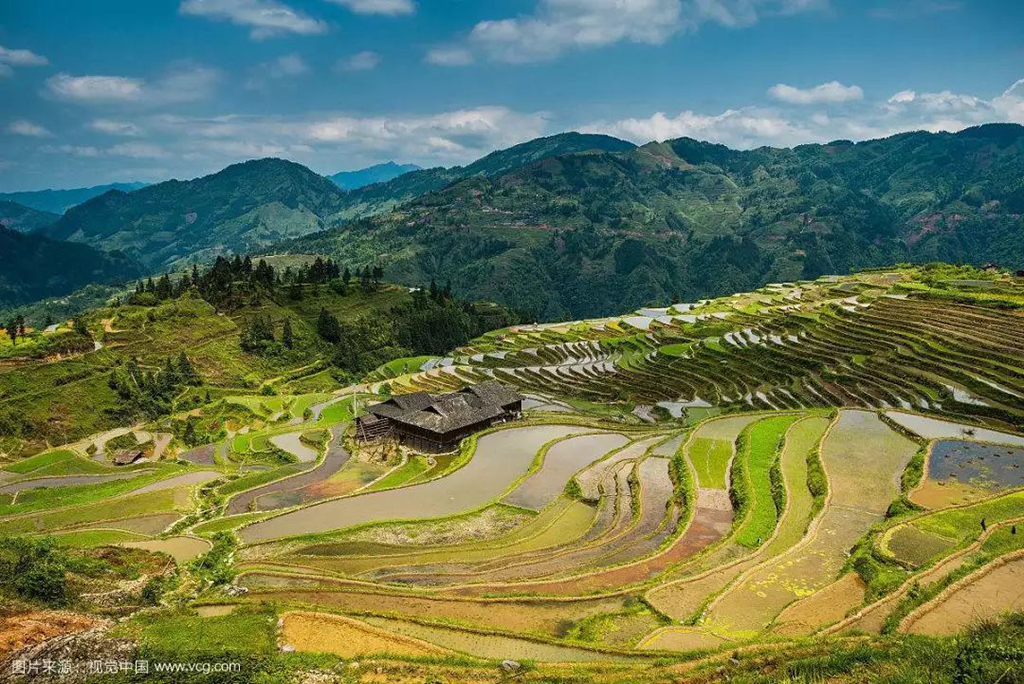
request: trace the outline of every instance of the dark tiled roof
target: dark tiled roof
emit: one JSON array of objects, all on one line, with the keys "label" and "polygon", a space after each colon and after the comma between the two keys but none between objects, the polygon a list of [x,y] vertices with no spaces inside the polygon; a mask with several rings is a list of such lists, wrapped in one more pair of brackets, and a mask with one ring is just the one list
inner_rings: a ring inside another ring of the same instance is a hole
[{"label": "dark tiled roof", "polygon": [[519,394],[497,382],[491,381],[468,387],[462,390],[442,395],[432,396],[424,391],[405,395],[397,395],[386,401],[368,408],[369,414],[389,419],[397,423],[409,425],[440,434],[448,433],[501,416],[503,412],[502,407],[523,399]]},{"label": "dark tiled roof", "polygon": [[411,410],[419,410],[427,407],[433,402],[434,398],[428,393],[423,391],[394,396],[384,404],[391,403],[406,411]]},{"label": "dark tiled roof", "polygon": [[471,385],[461,390],[461,393],[469,394],[478,399],[478,403],[485,405],[489,405],[504,406],[522,400],[522,396],[510,388],[503,385],[495,381],[487,381],[475,385]]}]

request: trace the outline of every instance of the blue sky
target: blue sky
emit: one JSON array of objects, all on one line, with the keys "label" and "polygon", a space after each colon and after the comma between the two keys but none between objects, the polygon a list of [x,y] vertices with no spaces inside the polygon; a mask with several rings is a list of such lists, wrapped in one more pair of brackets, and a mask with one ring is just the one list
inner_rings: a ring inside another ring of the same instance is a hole
[{"label": "blue sky", "polygon": [[195,177],[248,158],[281,155],[328,174],[392,159],[429,166],[466,163],[494,149],[565,129],[604,132],[640,143],[686,135],[739,147],[878,137],[910,129],[954,130],[986,121],[1024,121],[1024,3],[1018,1],[896,0],[357,0],[0,0],[0,190],[70,187],[120,181]]}]

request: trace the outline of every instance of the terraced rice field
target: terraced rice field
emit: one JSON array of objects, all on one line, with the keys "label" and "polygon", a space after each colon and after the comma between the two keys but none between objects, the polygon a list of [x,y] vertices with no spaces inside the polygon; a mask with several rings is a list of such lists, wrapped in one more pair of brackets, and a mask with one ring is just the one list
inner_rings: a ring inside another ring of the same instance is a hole
[{"label": "terraced rice field", "polygon": [[[168,553],[183,566],[203,554],[248,594],[195,582],[204,603],[274,605],[283,617],[277,640],[303,652],[365,657],[516,659],[540,662],[642,663],[685,651],[743,652],[748,645],[824,633],[904,631],[942,635],[1019,605],[1020,561],[1024,519],[1024,318],[1014,309],[918,295],[918,283],[902,272],[874,273],[769,286],[757,292],[589,321],[516,326],[484,335],[446,356],[399,359],[339,393],[258,397],[227,388],[222,395],[254,416],[210,437],[213,443],[186,449],[175,439],[164,445],[168,455],[124,471],[106,463],[104,445],[122,433],[113,430],[0,469],[0,535],[55,532],[67,547],[86,548],[115,544]],[[528,394],[525,419],[480,433],[449,455],[394,451],[353,442],[351,395],[376,398],[408,391],[442,392],[492,378]],[[166,434],[153,423],[127,431]]]},{"label": "terraced rice field", "polygon": [[537,451],[544,443],[580,430],[567,426],[539,426],[504,430],[480,437],[473,459],[449,477],[404,489],[378,492],[318,504],[245,527],[240,533],[246,543],[283,536],[327,531],[375,521],[435,518],[464,512],[483,505],[502,493],[527,472]]}]

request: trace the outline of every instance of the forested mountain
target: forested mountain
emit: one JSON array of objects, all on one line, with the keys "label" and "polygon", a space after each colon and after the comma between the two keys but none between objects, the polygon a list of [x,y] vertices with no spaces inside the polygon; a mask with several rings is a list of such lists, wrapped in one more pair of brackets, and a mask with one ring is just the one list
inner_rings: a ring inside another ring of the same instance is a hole
[{"label": "forested mountain", "polygon": [[114,183],[84,188],[64,189],[56,190],[50,189],[35,191],[0,193],[0,200],[9,200],[31,208],[56,214],[61,214],[71,207],[112,190],[118,190],[128,192],[144,187],[146,183],[134,182],[128,183]]},{"label": "forested mountain", "polygon": [[58,219],[58,215],[45,211],[41,211],[7,200],[0,200],[0,225],[23,233],[28,233],[53,223]]},{"label": "forested mountain", "polygon": [[0,252],[3,256],[4,266],[0,271],[0,306],[14,306],[48,297],[67,294],[90,283],[118,283],[140,275],[139,264],[119,253],[106,253],[87,245],[56,241],[35,234],[25,234],[0,226]]},{"label": "forested mountain", "polygon": [[325,220],[341,208],[344,194],[332,182],[301,165],[280,159],[263,159],[232,165],[215,174],[187,181],[170,180],[129,193],[113,190],[71,209],[58,221],[43,232],[48,237],[86,243],[104,249],[118,249],[137,259],[151,270],[163,270],[183,261],[210,260],[221,253],[244,253],[287,238],[303,235],[326,228]]},{"label": "forested mountain", "polygon": [[349,220],[384,212],[410,200],[441,189],[458,180],[477,175],[491,177],[538,160],[564,154],[591,152],[612,152],[633,150],[636,145],[610,136],[569,132],[536,139],[494,152],[464,167],[438,167],[409,172],[384,183],[370,185],[352,192],[345,199],[345,208],[339,216],[340,219]]},{"label": "forested mountain", "polygon": [[106,250],[119,249],[134,257],[151,270],[163,270],[187,261],[210,261],[219,254],[251,252],[286,239],[313,233],[345,220],[374,214],[473,174],[492,175],[547,156],[571,152],[632,149],[633,145],[610,137],[571,133],[535,140],[491,154],[466,167],[441,168],[409,172],[386,183],[373,184],[348,193],[330,181],[299,164],[279,159],[260,159],[230,166],[218,173],[188,181],[170,180],[129,193],[113,190],[69,210],[61,219],[43,232],[50,238],[83,242]]},{"label": "forested mountain", "polygon": [[422,169],[417,164],[398,164],[392,160],[388,162],[353,171],[344,171],[328,176],[337,186],[345,190],[354,190],[375,183],[386,182],[403,174]]},{"label": "forested mountain", "polygon": [[1024,126],[999,124],[971,128],[955,134],[915,132],[855,144],[845,140],[786,149],[763,148],[744,152],[685,138],[623,151],[551,156],[488,176],[473,175],[406,204],[395,212],[348,223],[286,245],[286,249],[327,254],[349,262],[382,262],[387,278],[412,284],[451,279],[459,292],[525,309],[547,319],[596,315],[677,296],[686,299],[749,289],[765,282],[797,279],[908,260],[993,261],[1015,268],[1024,267]]}]

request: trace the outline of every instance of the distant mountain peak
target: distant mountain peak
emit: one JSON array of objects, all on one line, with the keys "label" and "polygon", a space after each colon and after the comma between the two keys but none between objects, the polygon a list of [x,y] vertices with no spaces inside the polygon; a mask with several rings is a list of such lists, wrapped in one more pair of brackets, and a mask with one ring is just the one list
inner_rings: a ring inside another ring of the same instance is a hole
[{"label": "distant mountain peak", "polygon": [[375,183],[386,182],[406,173],[423,168],[415,164],[399,164],[392,160],[389,161],[361,169],[350,171],[342,171],[328,177],[339,187],[345,190],[354,190]]}]

